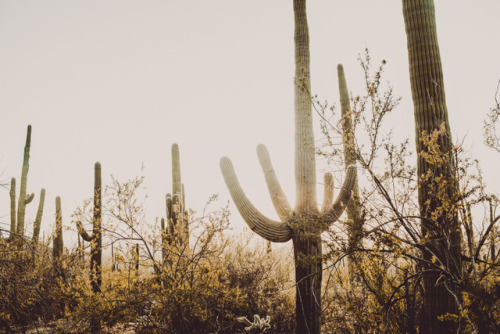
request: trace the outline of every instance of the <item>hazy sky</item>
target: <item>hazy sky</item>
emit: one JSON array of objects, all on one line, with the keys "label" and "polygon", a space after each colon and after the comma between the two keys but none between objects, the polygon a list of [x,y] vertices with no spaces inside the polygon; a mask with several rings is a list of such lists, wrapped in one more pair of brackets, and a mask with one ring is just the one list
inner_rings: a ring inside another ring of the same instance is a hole
[{"label": "hazy sky", "polygon": [[[104,182],[109,182],[110,173],[123,180],[138,175],[143,164],[148,194],[147,207],[149,219],[164,215],[164,195],[171,190],[170,146],[176,141],[180,146],[182,175],[188,207],[199,210],[211,194],[219,193],[221,206],[230,199],[219,169],[219,157],[230,155],[243,187],[256,206],[269,216],[275,217],[255,151],[259,143],[267,144],[279,179],[290,201],[294,202],[293,151],[293,16],[291,0],[260,0],[66,1],[0,1],[0,168],[2,180],[20,179],[24,142],[28,123],[33,125],[28,191],[38,196],[27,210],[28,223],[35,218],[40,188],[45,187],[47,192],[42,230],[54,225],[55,196],[62,196],[64,224],[69,226],[71,212],[93,193],[93,162],[102,162]],[[308,6],[311,46],[312,91],[323,100],[338,102],[336,65],[343,62],[351,92],[361,92],[363,77],[356,59],[365,47],[369,47],[374,63],[387,59],[385,78],[403,99],[392,124],[402,134],[413,136],[414,124],[408,70],[406,40],[400,0],[310,0]],[[451,128],[457,139],[466,136],[466,146],[480,159],[491,190],[500,191],[498,173],[499,155],[483,147],[482,123],[494,101],[495,88],[500,77],[500,0],[436,0],[436,14]],[[3,228],[9,227],[9,189],[0,189],[0,221]],[[233,226],[237,228],[244,225],[238,213],[233,213]],[[340,173],[342,165],[332,169]]]}]

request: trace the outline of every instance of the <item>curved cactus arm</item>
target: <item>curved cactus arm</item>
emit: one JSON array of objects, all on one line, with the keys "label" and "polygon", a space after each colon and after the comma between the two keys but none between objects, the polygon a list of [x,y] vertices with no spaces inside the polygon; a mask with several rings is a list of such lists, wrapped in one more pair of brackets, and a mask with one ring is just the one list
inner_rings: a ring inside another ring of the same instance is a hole
[{"label": "curved cactus arm", "polygon": [[28,195],[27,195],[25,200],[25,204],[28,204],[32,202],[35,196],[35,195],[36,194],[32,193]]},{"label": "curved cactus arm", "polygon": [[44,203],[45,195],[45,190],[46,189],[42,188],[40,194],[39,204],[36,217],[34,224],[33,236],[32,237],[33,242],[37,243],[38,242],[41,225],[41,223],[43,212]]},{"label": "curved cactus arm", "polygon": [[323,214],[323,220],[327,226],[337,220],[341,216],[344,211],[347,204],[351,198],[352,194],[352,191],[356,181],[356,165],[350,165],[347,169],[347,173],[340,192],[335,201],[328,211]]},{"label": "curved cactus arm", "polygon": [[331,173],[325,173],[324,176],[324,195],[322,207],[322,212],[324,213],[331,207],[333,199],[334,189],[334,184],[333,177]]},{"label": "curved cactus arm", "polygon": [[290,228],[284,223],[271,220],[263,215],[253,206],[244,193],[237,179],[231,160],[227,157],[223,157],[220,162],[220,167],[226,184],[230,192],[231,196],[237,207],[241,215],[250,228],[252,230],[267,240],[275,242],[286,242],[290,240],[292,236]]},{"label": "curved cactus arm", "polygon": [[257,148],[257,153],[260,164],[264,173],[267,186],[274,206],[278,215],[282,221],[286,221],[291,218],[293,212],[276,176],[276,174],[272,165],[270,157],[266,147],[261,143]]},{"label": "curved cactus arm", "polygon": [[90,236],[85,230],[81,222],[80,221],[76,221],[76,223],[79,234],[82,238],[84,240],[88,242],[91,242],[93,238],[93,236]]}]

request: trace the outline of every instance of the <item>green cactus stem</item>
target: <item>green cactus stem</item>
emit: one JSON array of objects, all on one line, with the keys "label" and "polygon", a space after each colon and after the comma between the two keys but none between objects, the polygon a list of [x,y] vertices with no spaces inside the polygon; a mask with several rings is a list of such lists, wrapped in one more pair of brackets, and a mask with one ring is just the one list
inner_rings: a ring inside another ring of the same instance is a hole
[{"label": "green cactus stem", "polygon": [[102,196],[101,173],[101,166],[99,162],[95,162],[94,194],[93,223],[93,230],[92,235],[88,234],[83,227],[82,223],[78,220],[76,223],[79,233],[83,240],[91,243],[91,258],[90,277],[92,289],[94,293],[100,292],[102,280],[102,271],[101,267],[102,263],[102,215],[101,217],[102,209]]},{"label": "green cactus stem", "polygon": [[63,250],[63,236],[62,232],[63,228],[62,221],[61,200],[59,196],[57,196],[55,201],[56,203],[56,216],[55,233],[53,241],[53,259],[57,262],[61,261]]},{"label": "green cactus stem", "polygon": [[20,191],[18,203],[17,222],[17,234],[22,237],[24,234],[25,210],[27,204],[29,204],[34,199],[34,194],[28,195],[27,197],[27,178],[29,166],[29,156],[31,141],[31,125],[28,125],[27,132],[26,143],[24,149],[24,153],[22,171],[20,187]]},{"label": "green cactus stem", "polygon": [[40,197],[39,202],[36,218],[34,224],[34,226],[32,240],[33,243],[38,243],[41,225],[45,196],[45,190],[46,189],[42,188],[40,193]]}]

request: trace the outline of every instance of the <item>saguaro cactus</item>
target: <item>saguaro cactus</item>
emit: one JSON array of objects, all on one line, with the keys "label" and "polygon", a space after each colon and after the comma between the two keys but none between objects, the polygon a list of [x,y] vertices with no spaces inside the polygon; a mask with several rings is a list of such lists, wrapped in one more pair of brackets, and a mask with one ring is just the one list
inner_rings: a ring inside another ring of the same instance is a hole
[{"label": "saguaro cactus", "polygon": [[[446,103],[442,68],[436,30],[435,12],[433,0],[403,0],[403,13],[406,30],[409,61],[411,86],[414,108],[417,154],[417,170],[419,178],[418,200],[422,219],[421,228],[425,243],[422,257],[430,263],[434,255],[442,263],[448,272],[458,280],[461,276],[461,234],[456,209],[450,206],[456,203],[459,191],[454,175],[453,147]],[[448,275],[444,275],[426,265],[423,277],[424,287],[424,312],[422,333],[456,333],[458,328],[456,322],[437,320],[440,315],[459,313],[454,294],[459,295],[451,280],[447,279]],[[446,156],[447,164],[437,165],[426,159],[425,153],[429,150],[423,137],[435,133],[439,135],[438,142],[441,156]],[[448,198],[439,198],[437,188],[445,185],[447,189],[439,193],[446,193]]]},{"label": "saguaro cactus", "polygon": [[26,143],[24,149],[24,153],[22,171],[20,187],[20,191],[18,203],[17,220],[17,231],[18,235],[23,236],[24,234],[25,206],[32,201],[34,197],[34,193],[27,196],[27,178],[29,166],[29,156],[31,141],[31,125],[28,125],[27,132]]},{"label": "saguaro cactus", "polygon": [[79,221],[76,222],[79,233],[83,240],[91,243],[91,254],[90,279],[93,292],[96,293],[100,291],[102,279],[102,272],[101,268],[102,260],[102,225],[101,227],[102,220],[101,216],[102,208],[101,210],[102,198],[101,173],[101,166],[99,162],[95,162],[94,196],[93,221],[93,230],[92,235],[88,234],[83,227],[82,223]]},{"label": "saguaro cactus", "polygon": [[42,188],[40,193],[40,197],[39,202],[36,218],[34,223],[32,240],[34,244],[38,243],[39,236],[40,232],[42,216],[43,215],[43,211],[45,196],[45,190],[46,189]]},{"label": "saguaro cactus", "polygon": [[162,218],[161,225],[162,230],[163,258],[165,262],[166,256],[166,245],[188,245],[189,241],[189,226],[188,215],[185,206],[185,201],[184,186],[181,181],[180,157],[178,145],[174,143],[171,150],[172,158],[172,194],[166,194],[166,204],[167,226],[165,226],[165,222]]},{"label": "saguaro cactus", "polygon": [[[337,68],[342,117],[341,121],[343,136],[344,158],[346,167],[352,165],[356,165],[356,157],[354,151],[355,147],[354,136],[352,121],[352,116],[350,106],[350,100],[344,70],[342,65],[338,64]],[[352,265],[353,257],[352,253],[356,248],[361,246],[363,231],[363,219],[361,214],[361,210],[359,198],[359,189],[357,179],[357,172],[355,169],[356,180],[352,192],[352,198],[347,205],[346,209],[347,217],[349,222],[348,239],[348,249],[350,264],[350,268],[352,271]]]},{"label": "saguaro cactus", "polygon": [[292,209],[277,179],[266,147],[262,145],[257,146],[257,152],[273,204],[281,221],[274,221],[261,214],[251,203],[245,195],[237,179],[230,159],[226,157],[221,158],[220,165],[226,184],[241,215],[252,230],[267,240],[275,242],[285,242],[292,240],[294,248],[296,283],[296,309],[297,333],[320,333],[321,315],[322,250],[321,243],[321,233],[339,218],[351,197],[351,192],[356,180],[355,173],[355,166],[349,166],[342,188],[336,200],[332,205],[333,194],[332,177],[328,172],[325,176],[325,199],[322,211],[318,209],[316,194],[315,160],[310,89],[309,42],[305,0],[294,0],[295,38],[295,163],[296,197],[295,211]]},{"label": "saguaro cactus", "polygon": [[53,260],[57,263],[61,260],[63,251],[63,246],[62,221],[61,200],[59,196],[57,196],[55,202],[56,202],[55,233],[53,241]]}]

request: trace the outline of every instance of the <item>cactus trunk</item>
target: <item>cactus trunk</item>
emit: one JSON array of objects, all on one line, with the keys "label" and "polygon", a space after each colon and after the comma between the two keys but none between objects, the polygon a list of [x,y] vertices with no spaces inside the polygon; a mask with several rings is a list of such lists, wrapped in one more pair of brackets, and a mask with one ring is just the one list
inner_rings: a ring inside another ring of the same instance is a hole
[{"label": "cactus trunk", "polygon": [[321,234],[320,230],[306,230],[302,227],[314,224],[317,218],[313,216],[300,219],[299,229],[295,229],[293,238],[295,267],[296,293],[296,318],[297,324],[296,333],[315,333],[319,334],[321,329],[321,294],[322,272],[322,249]]},{"label": "cactus trunk", "polygon": [[[458,193],[458,186],[453,174],[454,164],[452,150],[453,146],[446,103],[442,68],[436,30],[434,0],[403,0],[403,12],[407,38],[411,86],[414,108],[417,154],[417,171],[420,179],[419,184],[418,198],[421,216],[427,218],[422,220],[421,229],[426,241],[423,256],[425,260],[430,261],[433,253],[445,266],[448,271],[458,279],[461,277],[461,238],[459,222],[454,209],[444,210],[445,201],[454,203]],[[422,328],[423,333],[457,333],[457,323],[450,321],[438,321],[438,317],[447,313],[458,314],[457,305],[452,294],[448,291],[447,287],[457,295],[459,295],[450,280],[443,280],[440,273],[435,271],[425,271],[423,276],[424,288],[424,314]],[[423,155],[428,149],[422,139],[425,135],[439,133],[438,143],[441,155],[449,158],[446,165],[431,164]],[[448,184],[446,191],[448,199],[439,198],[436,194],[437,178]]]}]

